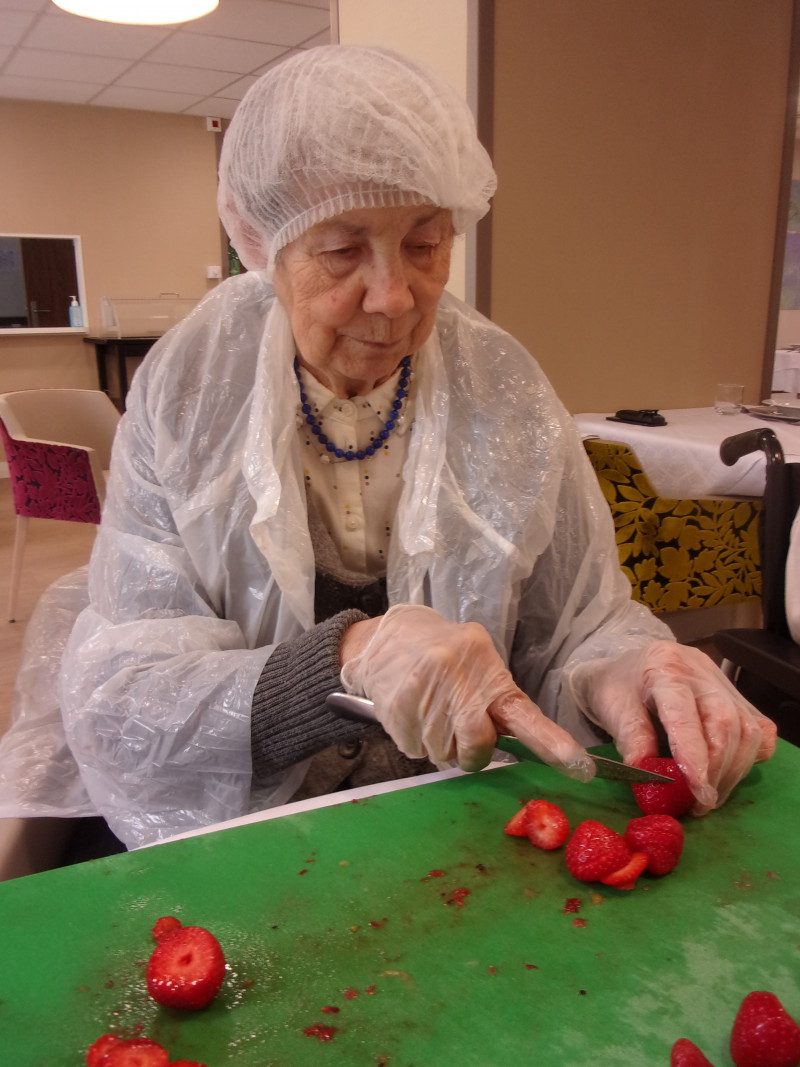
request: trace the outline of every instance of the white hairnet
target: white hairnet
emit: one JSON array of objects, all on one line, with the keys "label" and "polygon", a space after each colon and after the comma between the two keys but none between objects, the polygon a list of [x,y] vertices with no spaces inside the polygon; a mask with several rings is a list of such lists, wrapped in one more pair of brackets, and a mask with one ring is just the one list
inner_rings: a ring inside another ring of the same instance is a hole
[{"label": "white hairnet", "polygon": [[316,223],[351,209],[429,203],[452,210],[455,233],[462,233],[487,213],[497,180],[488,155],[477,138],[474,120],[466,103],[448,83],[398,53],[382,48],[332,45],[310,49],[279,64],[255,83],[242,100],[225,135],[220,164],[218,205],[221,218],[243,264],[250,269],[271,267],[278,251]]}]

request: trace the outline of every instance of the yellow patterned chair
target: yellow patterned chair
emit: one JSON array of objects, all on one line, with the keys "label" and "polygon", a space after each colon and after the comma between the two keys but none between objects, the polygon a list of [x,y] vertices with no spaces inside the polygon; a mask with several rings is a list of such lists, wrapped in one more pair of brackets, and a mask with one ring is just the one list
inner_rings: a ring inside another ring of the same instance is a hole
[{"label": "yellow patterned chair", "polygon": [[615,524],[620,563],[632,586],[633,597],[657,613],[734,604],[761,596],[758,538],[758,518],[761,502],[755,499],[671,499],[658,496],[629,445],[597,439],[586,439],[584,445],[610,507]]}]

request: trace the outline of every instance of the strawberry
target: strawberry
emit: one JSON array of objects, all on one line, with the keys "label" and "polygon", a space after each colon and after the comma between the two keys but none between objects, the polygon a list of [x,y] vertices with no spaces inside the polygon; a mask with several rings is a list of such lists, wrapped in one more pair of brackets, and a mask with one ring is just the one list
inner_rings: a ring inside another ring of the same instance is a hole
[{"label": "strawberry", "polygon": [[670,1059],[670,1067],[714,1067],[697,1046],[687,1038],[680,1038],[672,1047]]},{"label": "strawberry", "polygon": [[533,802],[529,802],[516,812],[506,824],[504,828],[504,833],[514,836],[527,836],[527,827],[529,812],[529,805]]},{"label": "strawberry", "polygon": [[166,935],[181,927],[181,921],[172,916],[163,916],[158,919],[154,925],[152,931],[152,936],[156,942],[160,941]]},{"label": "strawberry", "polygon": [[643,814],[666,814],[678,817],[690,811],[695,801],[687,780],[674,759],[663,757],[644,757],[635,766],[673,778],[671,783],[652,782],[640,783],[632,783],[631,787],[636,801]]},{"label": "strawberry", "polygon": [[636,880],[645,869],[647,862],[647,855],[643,852],[633,852],[629,860],[623,867],[601,879],[602,884],[624,890],[634,889]]},{"label": "strawberry", "polygon": [[533,845],[544,850],[553,850],[563,845],[569,836],[569,825],[566,816],[558,806],[544,799],[539,799],[530,801],[527,807],[528,816],[526,830],[527,836]]},{"label": "strawberry", "polygon": [[101,1062],[103,1067],[167,1067],[169,1058],[166,1050],[156,1042],[143,1038],[137,1038],[121,1041],[112,1048]]},{"label": "strawberry", "polygon": [[577,880],[590,881],[600,880],[624,867],[631,858],[630,850],[621,836],[598,821],[588,819],[577,826],[566,846],[565,859],[569,871]]},{"label": "strawberry", "polygon": [[[117,1067],[207,1067],[201,1063],[184,1059],[168,1062],[168,1053],[162,1046],[148,1039],[140,1038],[124,1041],[116,1035],[108,1033],[103,1035],[93,1043],[87,1051],[87,1067],[108,1067],[109,1062]],[[115,1059],[110,1059],[111,1051],[115,1051]]]},{"label": "strawberry", "polygon": [[736,1067],[797,1067],[800,1062],[800,1027],[785,1010],[777,996],[771,992],[757,991],[748,994],[740,1006],[732,1030],[730,1042],[731,1055]]},{"label": "strawberry", "polygon": [[647,854],[647,869],[651,874],[662,875],[673,869],[677,864],[683,848],[684,837],[682,825],[672,815],[652,814],[633,819],[629,822],[624,834],[624,839],[632,851],[641,851]]},{"label": "strawberry", "polygon": [[219,943],[210,932],[200,927],[189,926],[177,929],[163,937],[157,944],[148,962],[146,973],[147,988],[153,999],[163,1006],[187,1010],[195,1010],[205,1007],[216,995],[221,987],[225,972],[225,958]]},{"label": "strawberry", "polygon": [[87,1051],[86,1059],[87,1067],[100,1067],[105,1064],[106,1057],[112,1048],[121,1043],[121,1038],[114,1034],[110,1033],[106,1033],[99,1038],[91,1045]]}]

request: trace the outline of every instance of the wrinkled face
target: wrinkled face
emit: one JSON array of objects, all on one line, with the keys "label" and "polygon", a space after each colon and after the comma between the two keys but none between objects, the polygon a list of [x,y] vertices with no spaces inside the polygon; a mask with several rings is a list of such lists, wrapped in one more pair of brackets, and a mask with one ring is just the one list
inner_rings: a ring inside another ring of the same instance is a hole
[{"label": "wrinkled face", "polygon": [[431,205],[353,209],[314,226],[282,250],[276,262],[274,277],[275,293],[289,315],[300,362],[338,397],[364,395],[392,375],[405,355],[416,352],[433,328],[437,306],[448,278],[453,234],[450,212]]}]

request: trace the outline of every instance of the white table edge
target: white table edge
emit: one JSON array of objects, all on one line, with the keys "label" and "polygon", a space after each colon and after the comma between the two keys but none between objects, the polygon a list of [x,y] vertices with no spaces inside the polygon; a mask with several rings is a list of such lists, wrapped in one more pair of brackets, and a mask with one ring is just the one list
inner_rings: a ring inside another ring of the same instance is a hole
[{"label": "white table edge", "polygon": [[[453,768],[416,776],[368,785],[280,805],[221,822],[183,832],[139,847],[148,848],[274,819],[329,807],[337,806],[393,792],[443,781],[470,773],[457,768]],[[515,762],[512,758],[498,760],[488,764],[480,773],[484,773]]]}]

